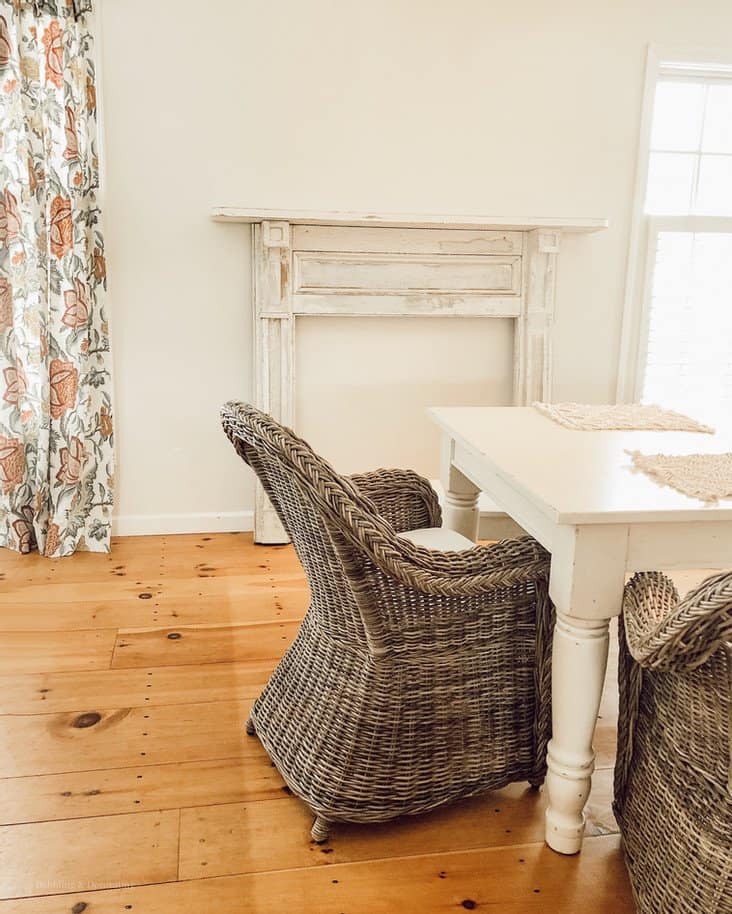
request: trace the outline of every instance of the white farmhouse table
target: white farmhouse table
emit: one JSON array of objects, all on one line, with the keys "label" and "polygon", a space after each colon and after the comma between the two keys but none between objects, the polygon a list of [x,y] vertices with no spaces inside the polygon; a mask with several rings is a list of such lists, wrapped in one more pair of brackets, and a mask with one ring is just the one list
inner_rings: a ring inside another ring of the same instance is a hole
[{"label": "white farmhouse table", "polygon": [[584,828],[584,813],[594,767],[593,736],[604,682],[607,661],[609,620],[620,613],[625,576],[630,571],[667,569],[732,567],[732,499],[710,506],[657,483],[633,468],[626,449],[673,454],[732,451],[732,433],[705,434],[662,431],[578,431],[564,428],[531,407],[440,407],[428,410],[443,435],[441,479],[445,492],[444,524],[475,541],[478,527],[478,496],[482,490],[521,527],[536,538],[551,554],[550,594],[558,611],[553,643],[553,737],[548,746],[546,841],[556,851],[569,855],[580,851]]}]

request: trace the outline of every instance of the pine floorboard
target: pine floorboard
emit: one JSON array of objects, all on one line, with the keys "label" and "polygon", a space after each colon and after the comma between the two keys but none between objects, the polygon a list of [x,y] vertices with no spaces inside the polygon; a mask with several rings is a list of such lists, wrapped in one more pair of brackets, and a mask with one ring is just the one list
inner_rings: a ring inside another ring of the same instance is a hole
[{"label": "pine floorboard", "polygon": [[240,660],[276,660],[293,641],[299,627],[299,619],[277,622],[258,622],[245,625],[202,625],[120,630],[115,643],[111,666],[115,669],[156,666],[161,667],[189,664],[225,663]]},{"label": "pine floorboard", "polygon": [[108,668],[110,655],[115,643],[115,630],[63,631],[0,631],[0,669],[5,674],[10,674],[40,671],[76,671]]},{"label": "pine floorboard", "polygon": [[557,856],[542,843],[544,795],[519,784],[424,815],[375,826],[337,825],[325,846],[309,843],[310,813],[289,792],[256,739],[246,738],[242,726],[251,703],[296,631],[308,602],[307,584],[291,547],[254,547],[248,534],[118,538],[110,555],[80,554],[58,561],[0,551],[0,897],[0,914],[176,914],[180,912],[358,914],[484,910],[502,914],[631,913],[634,909],[610,806],[617,697],[610,672],[596,736],[598,766],[589,803],[587,837],[580,856]]},{"label": "pine floorboard", "polygon": [[129,708],[104,709],[95,705],[70,713],[35,715],[6,715],[0,721],[0,778],[91,770],[105,768],[193,761],[215,758],[251,757],[261,751],[254,740],[246,736],[242,724],[249,712],[251,699]]},{"label": "pine floorboard", "polygon": [[210,911],[219,914],[271,914],[290,911],[299,914],[449,914],[456,911],[475,910],[501,914],[616,914],[634,911],[616,835],[589,839],[578,857],[559,858],[541,843],[416,856],[403,856],[359,863],[338,864],[137,886],[121,889],[36,898],[11,903],[0,910],[21,914],[66,914],[86,911],[90,914],[141,914],[185,914]]},{"label": "pine floorboard", "polygon": [[229,700],[233,698],[254,698],[260,693],[276,663],[274,658],[241,662],[156,666],[125,669],[17,674],[0,674],[0,714],[23,714],[27,715],[74,711],[87,706],[92,697],[95,705],[103,707],[143,707],[147,705],[166,705]]},{"label": "pine floorboard", "polygon": [[0,873],[0,896],[9,898],[91,891],[132,884],[158,883],[177,880],[178,871],[177,848],[180,810],[168,810],[92,819],[21,824],[0,828],[0,855],[4,863]]},{"label": "pine floorboard", "polygon": [[215,804],[230,804],[280,798],[285,792],[284,782],[262,749],[247,760],[245,770],[240,757],[183,762],[179,761],[156,765],[134,765],[127,767],[0,779],[0,824],[10,824],[84,818],[154,810],[204,807]]}]

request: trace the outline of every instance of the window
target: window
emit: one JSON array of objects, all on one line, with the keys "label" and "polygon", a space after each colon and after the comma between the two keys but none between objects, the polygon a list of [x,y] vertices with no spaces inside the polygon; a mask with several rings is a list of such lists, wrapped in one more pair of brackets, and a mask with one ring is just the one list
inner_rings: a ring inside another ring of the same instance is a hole
[{"label": "window", "polygon": [[624,328],[623,360],[620,373],[619,399],[656,403],[711,420],[732,410],[732,63],[686,57],[666,58],[650,54],[634,228],[631,241],[629,279]]}]

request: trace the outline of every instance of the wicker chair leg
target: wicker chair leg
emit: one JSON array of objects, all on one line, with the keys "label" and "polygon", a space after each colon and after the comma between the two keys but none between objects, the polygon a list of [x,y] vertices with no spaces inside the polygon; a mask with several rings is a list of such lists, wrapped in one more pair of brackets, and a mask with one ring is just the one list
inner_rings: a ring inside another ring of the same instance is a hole
[{"label": "wicker chair leg", "polygon": [[330,822],[326,819],[320,816],[316,816],[314,823],[311,830],[311,838],[317,843],[323,843],[328,840],[330,828]]},{"label": "wicker chair leg", "polygon": [[250,736],[255,736],[256,732],[254,724],[251,717],[249,717],[246,722],[245,727],[246,734]]}]

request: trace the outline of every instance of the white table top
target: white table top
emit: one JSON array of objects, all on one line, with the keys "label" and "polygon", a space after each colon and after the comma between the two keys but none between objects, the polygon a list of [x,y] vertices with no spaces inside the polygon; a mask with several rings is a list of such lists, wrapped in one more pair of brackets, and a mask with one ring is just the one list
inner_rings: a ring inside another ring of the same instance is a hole
[{"label": "white table top", "polygon": [[613,523],[636,523],[666,521],[732,521],[732,499],[724,499],[713,506],[655,482],[644,473],[633,468],[631,458],[625,450],[638,450],[645,453],[685,454],[732,451],[732,428],[714,434],[661,431],[578,431],[565,428],[531,407],[434,407],[428,411],[435,422],[469,452],[480,457],[507,483],[530,498],[540,510],[555,522],[564,524]]}]

